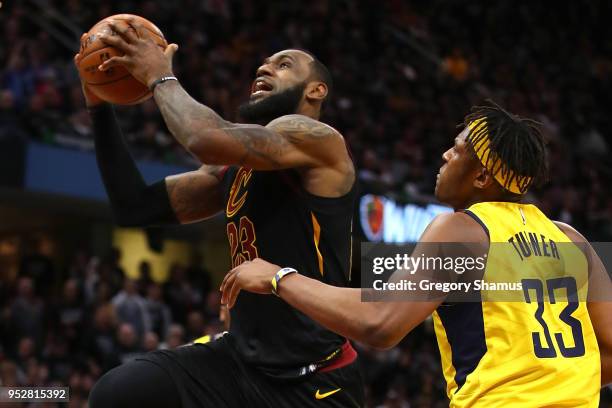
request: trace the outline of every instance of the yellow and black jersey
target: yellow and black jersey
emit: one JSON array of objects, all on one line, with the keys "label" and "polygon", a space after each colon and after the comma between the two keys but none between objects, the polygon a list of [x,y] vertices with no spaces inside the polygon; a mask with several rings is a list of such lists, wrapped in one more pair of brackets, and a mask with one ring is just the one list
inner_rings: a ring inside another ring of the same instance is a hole
[{"label": "yellow and black jersey", "polygon": [[[299,175],[295,170],[269,171],[258,171],[242,167],[229,167],[224,175],[226,210],[226,228],[233,268],[245,261],[259,257],[283,267],[288,266],[295,268],[305,275],[335,286],[348,286],[350,269],[352,220],[356,193],[355,185],[346,195],[336,198],[325,198],[312,195],[303,188]],[[339,349],[346,342],[344,338],[324,328],[280,299],[274,296],[263,296],[242,291],[231,311],[230,333],[236,340],[236,346],[243,359],[248,363],[263,367],[293,367],[307,365],[322,360]]]},{"label": "yellow and black jersey", "polygon": [[600,356],[594,331],[588,314],[585,292],[588,288],[588,267],[585,255],[566,235],[535,206],[505,202],[484,202],[472,206],[464,211],[481,224],[489,236],[490,244],[483,282],[501,282],[514,279],[522,284],[516,298],[500,301],[481,290],[482,302],[443,304],[438,307],[433,317],[451,407],[598,407],[600,386]]}]

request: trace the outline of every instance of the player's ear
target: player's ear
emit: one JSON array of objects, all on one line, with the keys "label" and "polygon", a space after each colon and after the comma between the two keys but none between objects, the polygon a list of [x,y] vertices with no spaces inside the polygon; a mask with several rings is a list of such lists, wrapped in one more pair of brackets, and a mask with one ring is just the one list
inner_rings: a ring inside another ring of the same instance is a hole
[{"label": "player's ear", "polygon": [[483,190],[489,187],[494,182],[494,178],[488,170],[481,166],[476,170],[476,175],[473,182],[473,187]]},{"label": "player's ear", "polygon": [[322,82],[317,81],[313,81],[308,83],[306,87],[305,94],[306,99],[313,101],[321,101],[325,99],[328,93],[328,89],[326,84]]}]

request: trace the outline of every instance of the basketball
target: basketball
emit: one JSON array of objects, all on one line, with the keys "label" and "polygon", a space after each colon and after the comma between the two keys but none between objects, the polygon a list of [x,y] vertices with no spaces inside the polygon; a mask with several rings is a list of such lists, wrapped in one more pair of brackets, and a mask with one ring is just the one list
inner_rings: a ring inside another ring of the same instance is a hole
[{"label": "basketball", "polygon": [[129,26],[139,38],[150,38],[163,49],[168,45],[160,29],[147,19],[139,16],[127,14],[119,14],[105,18],[94,25],[81,40],[80,49],[80,58],[77,62],[79,73],[83,81],[94,94],[109,103],[121,105],[132,105],[140,103],[150,98],[152,94],[146,86],[137,80],[122,66],[115,66],[105,71],[100,71],[97,66],[114,56],[120,56],[124,54],[113,47],[109,46],[99,39],[100,34],[116,35],[109,25],[110,20],[124,24],[129,25],[128,18],[132,18],[142,25],[140,29]]}]

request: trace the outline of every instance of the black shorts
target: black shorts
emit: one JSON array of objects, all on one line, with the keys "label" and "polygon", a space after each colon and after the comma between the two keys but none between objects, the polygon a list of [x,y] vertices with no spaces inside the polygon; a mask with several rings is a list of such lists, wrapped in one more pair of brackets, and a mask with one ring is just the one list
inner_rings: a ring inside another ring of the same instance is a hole
[{"label": "black shorts", "polygon": [[205,408],[288,407],[364,407],[364,394],[363,383],[357,360],[350,364],[327,372],[317,372],[303,378],[289,381],[272,378],[245,364],[241,359],[232,345],[230,335],[228,334],[210,343],[189,345],[172,350],[162,350],[149,353],[136,359],[150,362],[160,367],[173,379],[179,393],[182,408]]}]

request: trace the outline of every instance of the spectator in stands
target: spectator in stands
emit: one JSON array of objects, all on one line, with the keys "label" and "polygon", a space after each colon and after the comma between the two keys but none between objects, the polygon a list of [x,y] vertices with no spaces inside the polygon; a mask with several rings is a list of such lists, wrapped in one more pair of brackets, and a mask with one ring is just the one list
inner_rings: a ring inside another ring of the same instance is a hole
[{"label": "spectator in stands", "polygon": [[121,323],[117,331],[117,341],[118,345],[117,349],[119,362],[123,364],[134,359],[143,353],[143,350],[136,331],[134,327],[129,323]]},{"label": "spectator in stands", "polygon": [[147,290],[146,307],[147,312],[150,323],[150,332],[156,334],[158,338],[165,339],[172,321],[171,313],[169,308],[164,302],[163,304],[162,291],[160,285],[155,283],[150,283]]},{"label": "spectator in stands", "polygon": [[152,332],[147,332],[144,337],[142,347],[143,351],[146,352],[154,351],[159,349],[159,338],[156,333]]},{"label": "spectator in stands", "polygon": [[164,296],[169,306],[172,313],[173,320],[183,324],[186,324],[187,313],[202,303],[202,295],[199,289],[194,287],[187,278],[187,274],[186,268],[178,264],[173,264],[170,269],[170,278],[164,285]]},{"label": "spectator in stands", "polygon": [[37,345],[41,344],[43,334],[44,312],[44,305],[42,300],[35,295],[33,280],[28,277],[22,277],[18,279],[17,291],[17,295],[10,307],[10,311],[11,331],[13,339],[21,339],[27,337],[31,338]]},{"label": "spectator in stands", "polygon": [[119,364],[119,360],[117,354],[117,347],[115,337],[117,323],[117,319],[112,304],[106,303],[96,307],[93,314],[93,323],[83,335],[81,345],[79,349],[84,351],[88,356],[92,356],[96,363],[104,372]]},{"label": "spectator in stands", "polygon": [[144,297],[146,297],[149,289],[150,285],[154,283],[151,274],[151,265],[148,261],[144,260],[139,263],[138,270],[138,277],[136,281],[139,294]]},{"label": "spectator in stands", "polygon": [[173,349],[182,345],[186,343],[185,336],[185,332],[183,327],[179,324],[174,324],[169,327],[167,338],[166,336],[164,343],[160,344],[160,349]]},{"label": "spectator in stands", "polygon": [[134,279],[125,278],[123,290],[118,293],[112,300],[112,303],[115,308],[119,322],[129,324],[134,331],[137,338],[136,340],[142,339],[144,333],[151,330],[151,321],[147,309],[147,303],[143,297],[137,292],[137,285]]}]

